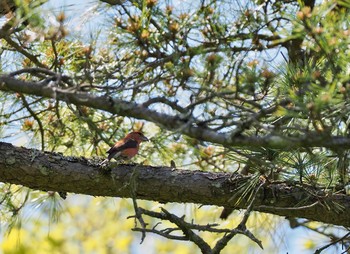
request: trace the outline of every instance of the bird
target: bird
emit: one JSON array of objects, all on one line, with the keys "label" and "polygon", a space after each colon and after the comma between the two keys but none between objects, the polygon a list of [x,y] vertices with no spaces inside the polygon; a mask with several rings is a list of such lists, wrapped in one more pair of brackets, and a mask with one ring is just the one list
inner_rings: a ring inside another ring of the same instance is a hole
[{"label": "bird", "polygon": [[140,143],[144,141],[149,141],[149,139],[142,133],[138,131],[135,131],[128,134],[122,139],[118,141],[107,151],[108,157],[104,161],[100,163],[100,165],[104,165],[104,164],[109,162],[112,158],[126,160],[130,159],[135,156],[138,152]]}]

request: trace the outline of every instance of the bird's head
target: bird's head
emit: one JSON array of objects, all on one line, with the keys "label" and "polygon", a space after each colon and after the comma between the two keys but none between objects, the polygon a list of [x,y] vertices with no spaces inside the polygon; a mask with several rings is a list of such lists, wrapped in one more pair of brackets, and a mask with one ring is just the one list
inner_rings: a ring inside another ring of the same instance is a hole
[{"label": "bird's head", "polygon": [[132,139],[140,142],[145,141],[149,141],[149,140],[146,136],[145,137],[143,133],[139,132],[132,132],[128,134],[127,134],[125,138],[128,139]]}]

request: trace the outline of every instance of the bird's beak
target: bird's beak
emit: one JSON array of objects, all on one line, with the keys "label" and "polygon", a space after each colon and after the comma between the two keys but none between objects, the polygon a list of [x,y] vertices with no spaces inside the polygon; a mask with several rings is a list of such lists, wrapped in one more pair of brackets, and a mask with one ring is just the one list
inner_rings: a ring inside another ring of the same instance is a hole
[{"label": "bird's beak", "polygon": [[144,135],[141,139],[143,140],[141,141],[148,141],[150,140],[146,137]]}]

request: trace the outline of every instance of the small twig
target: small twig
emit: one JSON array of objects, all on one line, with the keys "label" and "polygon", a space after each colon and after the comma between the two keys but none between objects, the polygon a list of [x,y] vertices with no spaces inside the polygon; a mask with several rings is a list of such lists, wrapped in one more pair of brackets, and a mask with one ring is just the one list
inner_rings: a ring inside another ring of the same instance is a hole
[{"label": "small twig", "polygon": [[333,241],[330,243],[316,250],[314,253],[317,254],[321,253],[322,251],[335,244],[342,241],[348,237],[349,235],[350,237],[350,232],[349,232],[342,237],[337,239],[338,240]]},{"label": "small twig", "polygon": [[[159,231],[162,232],[169,234],[176,231],[180,231],[180,229],[178,228],[166,228]],[[152,228],[155,229],[155,227]]]},{"label": "small twig", "polygon": [[36,73],[41,73],[52,76],[56,76],[58,74],[50,70],[45,68],[36,67],[32,67],[30,68],[24,68],[20,70],[15,71],[10,73],[9,76],[12,77],[25,73],[35,74]]},{"label": "small twig", "polygon": [[180,106],[175,102],[173,102],[164,97],[154,97],[156,98],[152,98],[142,104],[143,107],[148,107],[153,104],[156,103],[162,103],[169,106],[173,109],[176,110],[181,113],[187,113],[188,111],[182,107]]},{"label": "small twig", "polygon": [[[186,227],[196,230],[200,231],[204,231],[216,233],[228,233],[232,231],[233,230],[227,229],[217,229],[212,227],[215,227],[220,225],[216,223],[213,224],[201,225],[185,222],[184,220],[184,222],[186,225]],[[163,220],[169,220],[168,215],[165,213],[160,213],[143,209],[144,208],[139,208],[143,215],[144,214],[151,217],[156,218]],[[160,223],[156,224],[159,225],[159,224]]]},{"label": "small twig", "polygon": [[242,220],[238,226],[236,227],[239,228],[246,228],[246,223],[249,217],[251,212],[253,209],[255,200],[260,189],[264,184],[265,186],[265,182],[262,182],[255,191],[255,193],[254,193],[250,203],[247,208],[245,212]]},{"label": "small twig", "polygon": [[162,231],[151,229],[137,228],[133,228],[132,231],[145,232],[150,233],[154,233],[161,236],[166,237],[164,238],[175,240],[188,241],[188,238],[185,236],[181,236],[171,235],[167,233],[162,232]]},{"label": "small twig", "polygon": [[317,201],[312,204],[306,206],[294,207],[277,207],[262,205],[256,207],[259,209],[264,209],[275,210],[296,211],[306,209],[308,209],[317,205],[320,204],[320,201]]},{"label": "small twig", "polygon": [[[133,231],[139,231],[143,233],[150,232],[160,235],[169,239],[182,240],[186,240],[190,241],[194,243],[200,248],[203,253],[219,253],[235,235],[242,234],[246,236],[259,245],[259,247],[263,249],[262,242],[253,235],[250,231],[246,229],[246,223],[253,208],[254,203],[258,193],[263,185],[265,185],[265,182],[262,182],[255,190],[252,196],[253,196],[244,215],[240,224],[234,229],[219,229],[213,228],[219,225],[218,224],[196,225],[196,224],[185,222],[184,217],[179,217],[169,212],[165,209],[161,208],[162,213],[151,211],[146,210],[142,208],[138,208],[135,200],[134,207],[137,207],[137,213],[134,217],[138,218],[142,218],[142,214],[155,218],[163,220],[167,220],[175,224],[179,228],[168,228],[161,230],[156,230],[156,226],[160,224],[158,224],[151,229],[146,229],[145,225],[142,225],[142,228],[134,228]],[[226,233],[217,243],[213,249],[199,236],[193,230],[201,231],[205,231],[215,233]],[[183,232],[184,236],[179,236],[171,234],[172,233],[179,230]]]},{"label": "small twig", "polygon": [[188,227],[188,223],[184,221],[184,219],[177,216],[168,212],[165,208],[161,208],[162,212],[166,215],[169,221],[177,225],[182,231],[187,238],[194,243],[201,249],[202,253],[212,253],[211,248],[200,236],[196,234]]},{"label": "small twig", "polygon": [[50,68],[51,70],[54,66],[55,67],[55,71],[56,70],[58,62],[58,54],[54,39],[51,39],[51,42],[52,50],[54,54],[54,60]]},{"label": "small twig", "polygon": [[[56,85],[62,82],[66,84],[70,87],[74,87],[74,84],[70,81],[71,77],[53,71],[49,69],[41,67],[30,67],[28,68],[24,68],[20,70],[12,72],[7,76],[12,77],[14,77],[22,74],[27,73],[40,78],[45,79],[44,81],[43,79],[44,84],[48,84],[51,81],[55,81]],[[49,76],[51,77],[46,77]]]},{"label": "small twig", "polygon": [[[23,110],[26,107],[24,106],[22,107],[21,107],[15,110],[16,111],[11,111],[11,113],[9,113],[1,114],[0,117],[3,117],[8,118]],[[38,99],[33,101],[28,104],[30,105],[35,104],[41,101],[43,99],[41,98]],[[17,118],[20,119],[25,118],[27,117],[19,117],[21,118]],[[46,112],[47,110],[46,108],[45,111],[40,111],[42,112]]]},{"label": "small twig", "polygon": [[19,45],[8,36],[4,36],[3,39],[18,52],[25,56],[26,57],[36,65],[40,67],[45,68],[46,66],[40,62],[36,56],[29,53],[30,52],[25,51],[23,47],[20,45]]},{"label": "small twig", "polygon": [[42,123],[40,119],[34,111],[30,108],[29,104],[25,98],[26,97],[22,94],[20,94],[20,96],[24,106],[32,116],[37,122],[39,126],[39,130],[41,135],[41,150],[43,151],[45,150],[44,133],[44,129]]},{"label": "small twig", "polygon": [[349,253],[350,247],[350,245],[346,250],[339,254],[344,254]]},{"label": "small twig", "polygon": [[[155,212],[146,210],[142,208],[138,208],[138,212],[140,212],[140,214],[144,214],[149,216],[163,220],[167,220],[175,224],[179,228],[174,228],[162,230],[155,230],[155,226],[153,229],[147,229],[143,227],[141,228],[134,228],[133,231],[139,231],[143,233],[147,232],[151,232],[160,235],[169,239],[184,240],[191,241],[197,245],[201,249],[203,253],[211,253],[211,248],[201,237],[194,233],[192,229],[193,225],[184,221],[184,217],[179,217],[169,212],[165,209],[161,207],[162,213]],[[177,230],[181,230],[185,236],[181,236],[171,235],[170,233]]]},{"label": "small twig", "polygon": [[236,234],[242,234],[246,236],[259,245],[259,246],[262,250],[263,248],[262,242],[253,235],[246,227],[246,223],[249,217],[252,210],[253,210],[253,206],[258,193],[260,189],[265,183],[266,182],[262,182],[256,189],[250,202],[247,208],[241,221],[237,227],[228,234],[226,235],[217,242],[213,249],[213,253],[219,253]]},{"label": "small twig", "polygon": [[137,168],[135,167],[131,175],[129,184],[132,196],[133,204],[135,212],[135,217],[134,215],[135,221],[135,228],[136,226],[136,220],[138,220],[143,230],[141,231],[142,233],[141,240],[140,244],[142,244],[146,236],[146,230],[147,224],[143,219],[142,214],[142,210],[138,207],[136,197],[137,181],[136,183],[137,175]]},{"label": "small twig", "polygon": [[246,235],[246,236],[257,244],[258,244],[261,249],[264,249],[262,244],[261,240],[260,240],[253,235],[250,231],[246,229],[244,233],[242,234]]},{"label": "small twig", "polygon": [[[234,229],[221,229],[213,228],[220,224],[216,224],[198,225],[184,221],[184,217],[179,217],[169,212],[161,207],[162,213],[147,210],[142,208],[138,208],[139,212],[145,215],[163,220],[167,220],[177,225],[179,228],[168,228],[160,230],[156,230],[156,226],[160,224],[158,222],[152,229],[140,228],[133,228],[134,231],[154,233],[169,239],[180,240],[185,241],[185,240],[194,242],[202,251],[204,253],[219,253],[236,234],[241,234],[246,236],[256,243],[263,249],[261,241],[256,238],[250,231],[246,229],[242,229],[238,227]],[[206,244],[203,244],[204,240],[194,233],[193,230],[210,232],[213,233],[224,233],[225,235],[222,239],[221,238],[213,249],[208,249]],[[185,236],[179,236],[171,234],[172,233],[180,230],[183,232]]]},{"label": "small twig", "polygon": [[141,240],[140,244],[142,244],[146,236],[146,234],[147,228],[146,230],[147,224],[143,219],[142,214],[139,209],[137,203],[135,196],[133,196],[132,201],[133,199],[133,204],[135,212],[135,228],[136,226],[136,220],[138,220],[142,228],[141,234],[142,232]]}]

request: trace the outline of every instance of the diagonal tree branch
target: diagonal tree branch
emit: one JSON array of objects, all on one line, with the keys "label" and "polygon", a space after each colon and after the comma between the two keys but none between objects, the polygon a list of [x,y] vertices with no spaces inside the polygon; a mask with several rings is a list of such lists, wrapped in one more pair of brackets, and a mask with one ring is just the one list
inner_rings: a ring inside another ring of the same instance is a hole
[{"label": "diagonal tree branch", "polygon": [[35,120],[36,120],[39,126],[39,128],[41,139],[41,150],[44,151],[45,149],[45,141],[44,130],[43,125],[40,119],[37,115],[31,108],[25,97],[25,96],[22,95],[24,94],[20,94],[20,97],[24,106]]},{"label": "diagonal tree branch", "polygon": [[207,127],[202,126],[198,126],[190,119],[181,115],[173,115],[161,113],[139,104],[122,100],[114,97],[103,95],[101,96],[86,92],[77,91],[70,89],[64,89],[54,86],[48,85],[47,81],[43,82],[30,82],[17,79],[8,75],[0,75],[0,91],[16,92],[48,98],[52,98],[69,103],[86,106],[101,110],[115,114],[147,120],[155,123],[169,130],[180,132],[193,138],[218,144],[228,147],[246,147],[259,149],[262,147],[273,149],[290,149],[316,147],[324,147],[338,149],[350,149],[350,138],[339,136],[324,136],[318,133],[297,137],[285,137],[275,134],[271,134],[264,136],[250,136],[238,135],[235,131],[231,132],[221,133]]},{"label": "diagonal tree branch", "polygon": [[[3,182],[23,185],[30,188],[48,191],[64,191],[85,194],[94,196],[133,197],[129,182],[137,170],[137,177],[133,180],[137,186],[135,194],[137,199],[153,200],[165,203],[169,202],[192,203],[230,207],[237,209],[246,209],[251,201],[244,198],[240,200],[240,195],[232,195],[238,192],[241,185],[251,180],[252,176],[244,176],[237,174],[232,179],[232,174],[226,173],[214,173],[198,171],[178,170],[167,167],[157,167],[137,165],[117,165],[108,172],[103,171],[97,166],[98,162],[84,158],[67,157],[57,153],[41,152],[34,149],[19,148],[6,143],[0,143],[0,181]],[[307,219],[350,227],[349,211],[350,207],[350,196],[340,194],[328,195],[317,189],[307,189],[283,183],[266,184],[257,194],[253,210],[270,213],[282,216],[307,218]],[[298,205],[302,205],[302,209],[287,209]],[[314,205],[316,201],[320,202]]]}]

